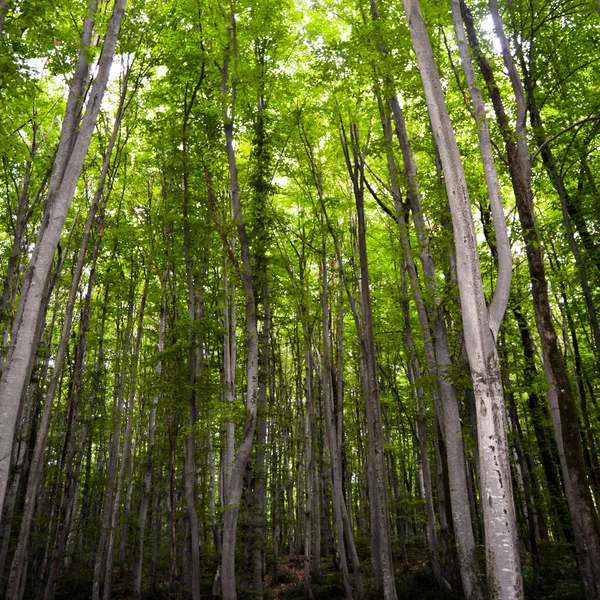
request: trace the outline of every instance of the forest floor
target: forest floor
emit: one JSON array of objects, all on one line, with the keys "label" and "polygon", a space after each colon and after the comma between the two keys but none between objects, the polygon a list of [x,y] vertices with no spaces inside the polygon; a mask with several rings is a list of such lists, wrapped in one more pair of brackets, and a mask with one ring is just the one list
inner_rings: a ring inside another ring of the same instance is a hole
[{"label": "forest floor", "polygon": [[[523,570],[525,589],[525,600],[582,600],[584,596],[572,548],[565,544],[550,543],[540,546],[540,567],[537,580],[534,579],[531,557],[527,555],[523,557]],[[423,549],[412,550],[410,564],[404,564],[399,561],[395,565],[398,600],[456,600],[462,596],[442,591],[435,583]],[[303,600],[303,570],[302,557],[283,556],[279,558],[277,582],[273,583],[271,570],[267,574],[264,581],[264,600]],[[344,592],[341,574],[334,566],[332,559],[322,559],[320,573],[311,572],[312,591],[315,600],[343,600]],[[86,600],[90,598],[90,573],[73,572],[61,581],[57,588],[56,600]],[[204,561],[201,584],[202,598],[210,598],[215,564],[211,559]],[[119,578],[116,570],[112,597],[116,600],[131,600],[131,582],[126,578]],[[363,556],[362,566],[366,600],[374,599],[372,574],[369,561]],[[163,585],[159,586],[143,595],[144,600],[169,600],[168,585],[166,579]],[[252,600],[251,592],[245,595],[241,591],[237,593],[240,600]],[[183,597],[175,594],[174,599]]]},{"label": "forest floor", "polygon": [[[540,572],[535,581],[530,556],[525,556],[523,562],[523,570],[526,600],[581,600],[584,596],[572,549],[566,545],[553,543],[540,546]],[[436,586],[431,570],[424,556],[414,560],[409,564],[396,563],[396,579],[398,600],[454,600],[460,596],[442,591]],[[265,579],[265,598],[276,600],[301,600],[303,596],[303,567],[301,561],[291,557],[282,557],[279,564],[277,585],[273,585],[270,572]],[[312,573],[312,589],[315,600],[342,600],[344,596],[341,574],[335,570],[332,561],[323,560],[320,574]],[[368,599],[373,591],[369,562],[363,562],[366,595]]]}]

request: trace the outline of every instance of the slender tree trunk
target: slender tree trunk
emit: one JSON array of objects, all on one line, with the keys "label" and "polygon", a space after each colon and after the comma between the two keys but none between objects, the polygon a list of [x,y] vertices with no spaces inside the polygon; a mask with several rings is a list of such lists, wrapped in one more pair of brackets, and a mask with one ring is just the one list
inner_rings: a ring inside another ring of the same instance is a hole
[{"label": "slender tree trunk", "polygon": [[[221,464],[221,488],[221,502],[223,506],[227,506],[229,502],[229,490],[231,474],[235,455],[235,424],[233,420],[233,405],[235,397],[236,332],[236,291],[235,282],[231,282],[231,288],[229,285],[227,259],[224,257],[223,272],[223,327],[224,331],[223,346],[223,377],[224,381],[223,400],[225,404],[225,411],[226,417],[224,427],[225,438],[222,451]],[[232,242],[232,249],[236,246]]]},{"label": "slender tree trunk", "polygon": [[[405,10],[423,84],[433,131],[440,154],[454,227],[459,288],[463,317],[464,332],[476,399],[482,481],[479,486],[486,497],[483,501],[489,588],[493,597],[511,599],[523,598],[523,587],[518,549],[515,511],[512,490],[506,433],[506,418],[501,378],[495,341],[500,323],[505,311],[510,281],[499,277],[497,289],[489,308],[486,306],[472,215],[462,162],[450,120],[426,27],[417,0],[405,0]],[[507,227],[502,213],[494,224],[497,234]],[[500,254],[500,261],[510,261],[510,248],[505,249],[509,252]],[[510,264],[500,267],[500,273],[510,272]]]},{"label": "slender tree trunk", "polygon": [[[270,287],[265,279],[263,283],[262,303],[263,307],[263,323],[260,342],[258,423],[256,433],[257,452],[254,473],[254,483],[252,513],[254,538],[252,553],[252,568],[253,572],[252,589],[256,597],[262,600],[263,594],[263,579],[264,551],[267,531],[266,508],[266,484],[267,480],[265,446],[267,438],[267,389],[270,373],[269,348],[271,325],[270,294]],[[261,275],[266,278],[266,271]]]},{"label": "slender tree trunk", "polygon": [[257,417],[259,347],[256,308],[252,276],[251,256],[246,228],[242,213],[241,202],[233,135],[236,81],[237,74],[233,72],[231,82],[229,64],[231,59],[237,60],[237,45],[235,15],[232,11],[228,18],[227,29],[227,44],[222,72],[222,92],[225,97],[231,90],[233,101],[230,108],[231,114],[225,108],[223,116],[234,216],[242,258],[241,278],[244,291],[247,341],[247,363],[246,418],[242,438],[236,454],[229,483],[229,496],[223,519],[223,553],[221,566],[222,588],[222,600],[233,600],[237,599],[235,569],[236,529],[245,471],[251,452]]},{"label": "slender tree trunk", "polygon": [[463,17],[469,31],[469,40],[477,58],[478,65],[487,84],[506,147],[507,157],[518,212],[523,232],[530,275],[536,322],[541,341],[550,410],[556,436],[567,501],[569,506],[582,581],[588,598],[600,598],[600,530],[586,477],[576,404],[572,388],[553,324],[541,242],[534,214],[531,181],[531,164],[527,142],[527,103],[522,83],[510,51],[496,1],[490,0],[490,7],[496,33],[500,43],[505,66],[508,71],[517,107],[517,118],[514,130],[510,126],[493,73],[479,46],[472,18],[466,6],[462,5]]},{"label": "slender tree trunk", "polygon": [[194,427],[198,418],[196,402],[196,382],[199,375],[197,371],[197,343],[194,324],[196,316],[195,298],[196,294],[194,278],[192,268],[189,209],[190,192],[189,187],[188,152],[188,143],[187,132],[188,120],[198,92],[204,79],[204,64],[201,75],[192,93],[190,100],[186,100],[183,128],[183,174],[182,178],[184,235],[184,246],[187,284],[188,290],[188,316],[190,323],[188,362],[188,386],[189,418],[190,430],[185,439],[184,446],[184,494],[186,505],[189,528],[189,535],[187,541],[189,548],[191,564],[191,584],[192,600],[200,600],[200,545],[198,529],[198,517],[196,509],[196,479],[195,440]]},{"label": "slender tree trunk", "polygon": [[362,161],[358,154],[358,130],[356,126],[351,126],[353,158],[349,156],[349,145],[346,139],[344,149],[348,170],[352,180],[357,212],[360,265],[360,287],[366,369],[365,374],[368,380],[366,399],[369,447],[372,454],[372,486],[370,490],[370,501],[374,509],[372,515],[375,519],[372,526],[378,539],[378,550],[380,565],[382,589],[378,591],[385,600],[395,600],[397,596],[395,584],[391,543],[383,431],[376,356],[374,340],[372,311],[366,241],[366,228],[364,212],[364,177]]},{"label": "slender tree trunk", "polygon": [[314,481],[314,464],[312,446],[312,436],[313,412],[314,396],[313,373],[310,349],[310,339],[308,333],[305,333],[305,367],[306,371],[305,384],[305,394],[306,392],[304,434],[305,438],[304,449],[305,482],[304,499],[304,546],[303,569],[303,590],[304,600],[313,600],[313,596],[311,584],[311,554],[314,522],[313,513],[314,506],[313,497],[314,491],[313,487]]},{"label": "slender tree trunk", "polygon": [[[136,542],[134,554],[133,581],[133,594],[134,600],[141,600],[143,555],[144,551],[145,528],[147,516],[154,463],[155,440],[156,434],[156,414],[159,395],[155,394],[152,399],[149,418],[146,462],[145,466],[142,493],[138,515]],[[163,305],[159,318],[159,339],[157,349],[159,356],[164,351],[165,335],[165,317]],[[160,378],[162,371],[162,362],[160,358],[155,369],[157,378]],[[163,278],[162,288],[163,302],[165,291],[165,279]]]},{"label": "slender tree trunk", "polygon": [[[338,453],[337,432],[332,408],[331,393],[331,343],[329,325],[328,278],[326,241],[323,237],[322,251],[322,288],[321,297],[323,328],[322,384],[325,421],[325,432],[331,460],[333,508],[335,524],[336,539],[346,598],[350,600],[354,597],[350,582],[344,538],[344,528],[342,514],[343,497],[341,475],[341,461]],[[363,595],[362,586],[362,579],[360,579],[360,589],[357,584],[357,593],[361,599]],[[324,214],[321,219],[324,226]]]},{"label": "slender tree trunk", "polygon": [[[420,459],[423,479],[424,497],[427,519],[427,525],[426,534],[431,564],[435,580],[440,587],[451,591],[451,587],[448,581],[443,576],[439,558],[437,534],[437,525],[434,504],[431,471],[427,447],[428,436],[424,392],[421,382],[421,372],[415,348],[410,316],[408,299],[402,299],[402,305],[404,324],[404,336],[406,347],[408,373],[409,379],[418,410],[417,425],[417,433]],[[403,275],[403,291],[406,296],[405,279]]]},{"label": "slender tree trunk", "polygon": [[54,256],[74,194],[106,88],[119,33],[126,0],[116,0],[104,42],[96,77],[87,102],[87,109],[76,137],[74,135],[79,113],[83,87],[88,75],[87,50],[91,37],[95,4],[93,0],[90,6],[91,15],[86,18],[82,35],[81,50],[75,76],[71,85],[59,148],[54,165],[47,205],[42,224],[21,294],[16,318],[11,337],[11,345],[0,383],[0,510],[3,505],[8,478],[14,433],[30,365],[35,356],[36,334],[44,296]]},{"label": "slender tree trunk", "polygon": [[550,429],[551,417],[546,403],[541,400],[536,391],[536,382],[538,378],[538,373],[535,364],[535,353],[532,338],[524,315],[521,308],[515,304],[512,309],[520,334],[525,360],[525,368],[523,373],[525,386],[528,391],[528,407],[531,412],[533,428],[546,481],[552,502],[553,508],[557,515],[567,541],[573,542],[573,533],[568,516],[568,508],[565,503],[563,491],[563,485],[559,470],[559,459],[557,445]]}]

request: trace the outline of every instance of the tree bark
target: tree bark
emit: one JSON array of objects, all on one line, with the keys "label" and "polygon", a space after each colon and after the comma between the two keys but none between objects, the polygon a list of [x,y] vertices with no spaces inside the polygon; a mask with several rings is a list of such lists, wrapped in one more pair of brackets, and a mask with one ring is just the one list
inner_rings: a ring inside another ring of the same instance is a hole
[{"label": "tree bark", "polygon": [[[492,597],[502,599],[523,598],[523,587],[518,549],[516,521],[511,481],[506,433],[506,418],[501,378],[495,340],[500,322],[502,301],[492,300],[489,310],[485,302],[474,227],[469,198],[462,162],[450,120],[426,27],[417,0],[405,0],[404,4],[427,102],[427,106],[445,177],[446,188],[452,214],[456,248],[457,269],[465,338],[477,404],[478,436],[482,480],[480,484],[483,500],[489,587]],[[494,227],[501,230],[501,224],[495,222]],[[500,294],[506,294],[506,290],[500,290]]]},{"label": "tree bark", "polygon": [[82,35],[81,50],[75,76],[70,88],[59,148],[54,164],[46,210],[19,301],[19,306],[11,338],[11,345],[0,383],[0,510],[4,502],[16,423],[20,408],[23,391],[27,383],[27,372],[35,354],[36,342],[36,332],[55,251],[72,201],[106,87],[123,17],[126,0],[116,0],[99,61],[97,74],[86,105],[87,109],[76,137],[74,136],[84,84],[87,80],[88,69],[86,52],[92,32],[95,4],[93,0],[90,6],[91,15],[86,18]]},{"label": "tree bark", "polygon": [[510,52],[496,0],[489,0],[495,30],[501,46],[504,63],[508,72],[517,107],[517,118],[514,130],[510,126],[493,73],[479,46],[472,18],[466,6],[462,5],[463,18],[469,30],[469,41],[475,53],[479,67],[486,82],[505,144],[510,173],[525,244],[537,327],[541,341],[550,410],[556,436],[567,501],[570,511],[581,576],[587,598],[600,598],[600,528],[593,506],[585,471],[575,398],[553,324],[541,242],[533,209],[531,161],[527,144],[527,104],[522,82]]},{"label": "tree bark", "polygon": [[227,24],[227,43],[222,71],[222,92],[225,101],[230,91],[231,95],[230,113],[224,108],[223,117],[231,190],[231,195],[242,260],[241,276],[245,301],[245,315],[247,339],[247,356],[246,371],[247,377],[246,400],[246,417],[242,438],[236,454],[229,483],[229,494],[228,503],[224,510],[223,525],[223,538],[221,570],[223,600],[236,600],[235,554],[236,546],[236,530],[245,472],[252,447],[257,418],[259,348],[256,308],[253,283],[250,248],[241,206],[241,200],[233,136],[236,83],[237,73],[233,73],[230,80],[230,59],[237,60],[237,44],[235,15],[232,8]]}]

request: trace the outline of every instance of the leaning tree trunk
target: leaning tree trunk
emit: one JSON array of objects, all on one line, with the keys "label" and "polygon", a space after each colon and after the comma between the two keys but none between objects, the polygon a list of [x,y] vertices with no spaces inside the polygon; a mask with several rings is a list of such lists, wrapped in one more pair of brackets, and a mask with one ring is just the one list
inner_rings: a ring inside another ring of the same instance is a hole
[{"label": "leaning tree trunk", "polygon": [[[88,74],[87,53],[93,26],[93,15],[86,18],[82,38],[82,47],[74,80],[71,85],[59,146],[54,165],[47,206],[21,294],[16,318],[11,337],[11,345],[0,383],[0,512],[3,506],[11,459],[13,439],[22,396],[27,382],[27,374],[36,349],[36,332],[42,308],[42,304],[57,246],[74,196],[78,180],[94,129],[106,87],[123,17],[126,0],[116,0],[108,28],[99,62],[97,74],[86,104],[87,108],[78,133],[75,126],[79,118],[80,100]],[[90,14],[96,10],[92,1]]]},{"label": "leaning tree trunk", "polygon": [[[22,569],[25,563],[31,526],[36,504],[38,486],[41,479],[43,462],[53,405],[59,380],[67,354],[77,293],[85,262],[88,244],[95,218],[104,193],[105,184],[112,153],[119,129],[123,113],[129,73],[127,71],[123,81],[118,109],[108,147],[104,155],[99,181],[92,202],[85,225],[74,271],[72,276],[59,345],[54,361],[53,373],[48,385],[41,422],[38,431],[30,473],[18,543],[14,554],[9,581],[9,590],[14,590],[20,579]],[[98,252],[99,237],[94,248],[92,262],[92,274],[95,269],[95,258]],[[93,284],[93,273],[90,278]]]},{"label": "leaning tree trunk", "polygon": [[[489,588],[493,597],[504,599],[523,598],[523,589],[506,432],[506,416],[496,342],[497,332],[504,314],[510,286],[510,278],[499,277],[497,290],[489,309],[486,305],[479,261],[477,243],[464,170],[449,116],[431,45],[418,0],[403,0],[423,86],[434,136],[439,150],[453,222],[457,261],[457,271],[465,337],[477,405],[478,441],[481,465],[480,491],[484,497],[483,503]],[[509,261],[500,267],[500,273],[510,273],[510,248],[499,249],[500,261]],[[500,206],[499,219],[494,222],[497,238],[506,225]]]},{"label": "leaning tree trunk", "polygon": [[428,311],[422,296],[417,269],[412,254],[406,219],[400,193],[398,171],[391,147],[392,136],[390,119],[382,100],[378,98],[383,129],[388,148],[388,166],[400,237],[424,346],[429,375],[439,381],[439,389],[433,389],[434,407],[442,427],[442,432],[448,455],[448,473],[452,518],[454,525],[460,576],[466,598],[470,600],[482,600],[483,595],[472,524],[472,514],[468,500],[469,494],[461,421],[456,390],[450,376],[452,365],[447,329],[440,303],[440,296],[437,289],[435,267],[426,237],[416,170],[401,108],[395,97],[391,96],[389,102],[401,148],[408,181],[408,194],[420,248],[420,257],[427,288],[432,301],[432,310]]}]

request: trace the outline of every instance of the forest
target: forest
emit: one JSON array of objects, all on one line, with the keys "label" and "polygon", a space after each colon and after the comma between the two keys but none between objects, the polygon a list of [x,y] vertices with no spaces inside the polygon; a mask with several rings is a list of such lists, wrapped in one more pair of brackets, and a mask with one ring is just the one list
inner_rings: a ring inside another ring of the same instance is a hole
[{"label": "forest", "polygon": [[0,597],[9,600],[198,600],[205,598],[336,600],[600,600],[600,1],[550,0],[0,0]]}]

